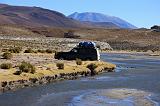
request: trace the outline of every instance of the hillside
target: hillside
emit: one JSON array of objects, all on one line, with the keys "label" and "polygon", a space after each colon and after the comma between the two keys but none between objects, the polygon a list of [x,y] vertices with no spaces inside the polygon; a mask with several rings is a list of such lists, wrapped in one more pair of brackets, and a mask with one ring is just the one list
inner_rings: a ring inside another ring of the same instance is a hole
[{"label": "hillside", "polygon": [[144,51],[151,50],[156,51],[160,51],[160,32],[155,31],[151,29],[137,29],[133,30],[123,29],[80,29],[82,30],[78,30],[74,33],[78,33],[76,34],[81,35],[82,39],[88,39],[97,40],[109,43],[113,49],[120,50],[129,50]]},{"label": "hillside", "polygon": [[18,6],[14,6],[2,4],[0,4],[0,24],[8,24],[30,26],[37,26],[35,27],[41,26],[46,27],[50,26],[59,27],[80,27],[84,26],[83,24],[79,22],[72,19],[67,18],[66,16],[61,13],[54,11],[46,9],[45,9],[38,7],[32,7]]},{"label": "hillside", "polygon": [[68,16],[69,17],[73,19],[75,19],[83,22],[87,21],[88,22],[109,22],[114,24],[121,28],[126,28],[133,29],[137,28],[135,26],[129,23],[128,22],[117,17],[105,15],[100,13],[87,12],[83,13],[78,13],[76,12]]},{"label": "hillside", "polygon": [[137,29],[133,30],[125,29],[111,29],[93,28],[63,28],[47,27],[43,27],[35,28],[14,26],[10,26],[2,25],[4,26],[0,26],[0,39],[4,37],[4,38],[15,37],[19,37],[24,38],[28,37],[31,39],[35,38],[36,37],[42,37],[45,39],[49,37],[49,39],[54,39],[53,37],[63,38],[65,33],[71,30],[74,31],[74,34],[80,36],[80,39],[84,40],[85,39],[92,40],[96,40],[100,41],[107,42],[110,44],[113,49],[118,50],[131,50],[144,51],[151,50],[156,51],[160,51],[160,32],[155,31],[151,29]]}]

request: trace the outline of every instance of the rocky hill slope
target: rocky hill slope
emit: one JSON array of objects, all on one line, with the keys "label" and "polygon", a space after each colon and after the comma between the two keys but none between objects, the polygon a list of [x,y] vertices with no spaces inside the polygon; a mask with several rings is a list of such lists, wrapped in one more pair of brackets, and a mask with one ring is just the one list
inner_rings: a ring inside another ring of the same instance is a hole
[{"label": "rocky hill slope", "polygon": [[19,25],[34,26],[38,27],[43,26],[66,27],[80,27],[84,26],[83,24],[79,22],[72,19],[67,18],[66,16],[59,12],[46,9],[38,7],[33,7],[17,6],[13,6],[4,4],[0,4],[0,24],[14,24]]}]

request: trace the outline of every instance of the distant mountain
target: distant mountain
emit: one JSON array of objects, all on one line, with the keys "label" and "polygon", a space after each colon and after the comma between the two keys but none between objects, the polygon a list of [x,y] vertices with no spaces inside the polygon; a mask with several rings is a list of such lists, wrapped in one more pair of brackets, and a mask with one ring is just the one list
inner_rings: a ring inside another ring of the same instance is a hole
[{"label": "distant mountain", "polygon": [[7,4],[0,4],[0,8],[2,8],[8,6]]},{"label": "distant mountain", "polygon": [[115,24],[111,22],[93,22],[87,21],[83,21],[82,23],[90,27],[97,28],[103,28],[114,29],[121,28]]},{"label": "distant mountain", "polygon": [[84,22],[84,21],[91,22],[109,22],[114,24],[120,27],[121,28],[129,28],[133,29],[138,28],[124,20],[121,19],[117,17],[105,15],[100,13],[96,13],[90,12],[80,13],[76,12],[72,14],[67,17],[78,20]]},{"label": "distant mountain", "polygon": [[33,26],[40,27],[45,26],[62,27],[81,27],[86,26],[81,23],[81,22],[71,19],[67,17],[61,13],[54,11],[46,9],[45,9],[38,7],[33,7],[17,6],[13,6],[5,4],[0,4],[0,24],[9,24],[22,25]]},{"label": "distant mountain", "polygon": [[[51,10],[38,7],[34,7],[20,6],[13,6],[5,4],[0,4],[0,25],[13,25],[24,26],[41,27],[54,27],[71,28],[107,28],[115,29],[113,28],[118,28],[120,27],[116,24],[112,22],[94,21],[87,21],[89,20],[83,21],[84,22],[78,20],[72,19],[68,17],[67,17],[63,14],[56,11]],[[76,16],[76,13],[72,15]]]}]

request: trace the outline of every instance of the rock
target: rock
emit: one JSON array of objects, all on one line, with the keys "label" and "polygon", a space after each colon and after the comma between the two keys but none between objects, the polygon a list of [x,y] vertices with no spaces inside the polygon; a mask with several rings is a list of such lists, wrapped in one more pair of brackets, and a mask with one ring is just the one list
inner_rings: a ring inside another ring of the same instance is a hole
[{"label": "rock", "polygon": [[1,87],[5,87],[7,85],[7,81],[3,81],[5,82],[1,82]]},{"label": "rock", "polygon": [[113,50],[113,48],[111,48],[111,47],[108,43],[104,42],[97,41],[95,42],[97,46],[98,45],[99,45],[101,50]]}]

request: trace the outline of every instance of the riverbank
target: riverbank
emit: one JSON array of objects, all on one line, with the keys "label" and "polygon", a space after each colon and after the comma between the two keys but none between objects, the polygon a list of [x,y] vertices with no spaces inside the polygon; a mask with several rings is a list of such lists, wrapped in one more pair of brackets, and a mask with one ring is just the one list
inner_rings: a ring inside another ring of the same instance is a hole
[{"label": "riverbank", "polygon": [[112,53],[116,54],[117,53],[124,54],[128,53],[127,54],[135,53],[133,54],[144,54],[150,56],[160,56],[160,51],[156,51],[154,52],[149,50],[145,52],[141,51],[137,51],[125,50],[109,50],[103,51],[102,49],[101,53]]},{"label": "riverbank", "polygon": [[[15,90],[21,88],[32,86],[35,86],[61,80],[71,80],[76,79],[80,77],[90,76],[92,72],[93,71],[88,68],[87,69],[87,65],[92,63],[98,66],[97,67],[94,71],[96,71],[96,75],[97,74],[104,72],[113,72],[116,67],[116,65],[107,62],[99,61],[84,61],[83,60],[82,65],[78,65],[77,66],[76,61],[71,61],[59,60],[51,59],[53,55],[51,54],[19,54],[17,55],[15,54],[12,60],[6,60],[17,64],[22,60],[31,61],[35,66],[36,70],[35,74],[22,72],[22,74],[18,75],[14,75],[14,74],[18,69],[18,67],[16,67],[16,64],[13,68],[9,69],[0,69],[0,91],[3,92],[10,90]],[[56,63],[63,63],[64,65],[64,69],[58,69],[56,65]],[[17,58],[22,59],[20,60],[17,59]],[[16,59],[16,63],[15,61]]]},{"label": "riverbank", "polygon": [[[140,91],[148,93],[145,97],[149,95],[149,100],[150,102],[154,101],[160,104],[160,94],[159,90],[160,86],[159,82],[160,80],[160,73],[159,69],[160,63],[160,58],[147,56],[145,55],[126,54],[122,54],[104,53],[106,54],[101,54],[101,58],[103,61],[110,62],[116,64],[117,68],[116,69],[120,70],[119,72],[105,73],[91,77],[87,77],[81,78],[78,80],[73,80],[59,81],[55,83],[53,83],[41,85],[37,87],[31,87],[23,89],[17,90],[13,92],[2,93],[0,96],[0,102],[2,106],[67,106],[71,104],[76,102],[77,103],[84,103],[83,100],[87,102],[84,102],[89,104],[87,105],[92,105],[92,103],[97,106],[101,106],[109,102],[114,103],[110,101],[107,102],[108,99],[107,97],[112,100],[112,99],[117,100],[118,98],[118,103],[124,100],[123,99],[123,98],[119,100],[119,98],[111,97],[109,96],[116,96],[115,93],[116,93],[118,97],[121,95],[126,97],[125,94],[130,97],[131,96],[135,96],[135,100],[140,93]],[[131,95],[135,93],[130,91],[134,90],[138,93],[137,96]],[[79,98],[78,99],[76,98],[87,93],[87,95],[82,97],[79,102]],[[133,104],[137,101],[133,101],[134,98],[129,98]],[[93,91],[93,96],[92,94],[88,96],[88,92],[89,94],[91,90],[91,92]],[[141,97],[137,100],[142,100],[144,96]],[[74,102],[75,97],[77,101]],[[124,88],[126,90],[120,90]],[[97,93],[96,91],[100,91],[100,94],[99,92]],[[89,99],[84,99],[87,97]],[[96,96],[94,96],[95,93]],[[157,105],[152,105],[155,106]]]}]

